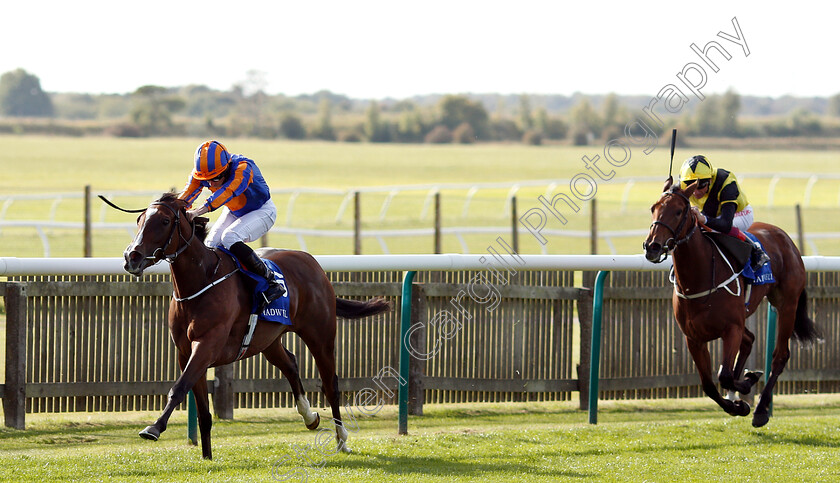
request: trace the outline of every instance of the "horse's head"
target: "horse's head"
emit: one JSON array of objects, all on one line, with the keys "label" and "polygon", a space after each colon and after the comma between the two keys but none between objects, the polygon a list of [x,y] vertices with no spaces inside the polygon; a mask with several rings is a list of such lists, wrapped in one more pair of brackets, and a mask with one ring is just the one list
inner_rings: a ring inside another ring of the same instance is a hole
[{"label": "horse's head", "polygon": [[658,201],[651,206],[652,217],[653,221],[650,227],[649,235],[643,244],[646,258],[653,263],[659,263],[665,260],[670,252],[690,237],[697,225],[697,220],[692,211],[689,199],[696,187],[692,184],[683,192],[677,183],[672,186],[667,187]]},{"label": "horse's head", "polygon": [[[136,276],[141,276],[145,269],[163,259],[171,261],[186,249],[195,233],[195,226],[188,218],[186,214],[186,203],[178,198],[174,193],[165,193],[161,198],[151,204],[137,219],[138,231],[134,239],[124,252],[125,264],[123,269]],[[191,234],[188,239],[181,233],[186,225],[191,225]]]}]

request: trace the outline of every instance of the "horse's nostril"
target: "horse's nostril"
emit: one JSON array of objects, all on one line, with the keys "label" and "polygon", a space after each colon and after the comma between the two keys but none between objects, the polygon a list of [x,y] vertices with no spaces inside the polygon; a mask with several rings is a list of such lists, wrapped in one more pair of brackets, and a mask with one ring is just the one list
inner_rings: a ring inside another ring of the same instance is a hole
[{"label": "horse's nostril", "polygon": [[126,264],[135,265],[142,261],[144,257],[142,254],[135,250],[133,250],[125,254]]}]

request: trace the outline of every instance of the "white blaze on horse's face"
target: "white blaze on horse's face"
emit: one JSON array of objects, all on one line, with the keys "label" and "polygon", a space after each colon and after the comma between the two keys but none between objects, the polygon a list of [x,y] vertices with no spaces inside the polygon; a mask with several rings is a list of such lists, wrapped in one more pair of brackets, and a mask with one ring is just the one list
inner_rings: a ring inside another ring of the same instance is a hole
[{"label": "white blaze on horse's face", "polygon": [[[150,248],[145,246],[146,239],[146,235],[152,238],[148,228],[148,221],[154,219],[154,216],[160,212],[156,205],[148,208],[145,212],[138,217],[138,222],[139,229],[133,240],[124,252],[124,258],[126,262],[123,268],[130,273],[137,276],[141,276],[144,270],[154,263],[150,258],[150,254],[146,253]],[[150,249],[153,254],[158,247],[154,246]],[[169,219],[167,217],[164,224],[168,224]],[[161,236],[167,236],[164,232]]]}]

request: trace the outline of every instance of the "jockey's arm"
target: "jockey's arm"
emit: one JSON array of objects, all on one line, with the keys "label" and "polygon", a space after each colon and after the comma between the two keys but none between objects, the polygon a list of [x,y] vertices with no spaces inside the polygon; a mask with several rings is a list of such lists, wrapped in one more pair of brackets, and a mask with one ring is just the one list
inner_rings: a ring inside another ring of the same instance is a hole
[{"label": "jockey's arm", "polygon": [[190,210],[186,211],[190,218],[188,219],[192,220],[196,217],[201,216],[209,212],[209,208],[205,205],[201,205],[201,206],[195,209]]},{"label": "jockey's arm", "polygon": [[737,208],[736,204],[732,202],[726,202],[721,207],[719,216],[711,218],[707,217],[705,225],[714,230],[723,233],[727,233],[731,230],[735,213]]}]

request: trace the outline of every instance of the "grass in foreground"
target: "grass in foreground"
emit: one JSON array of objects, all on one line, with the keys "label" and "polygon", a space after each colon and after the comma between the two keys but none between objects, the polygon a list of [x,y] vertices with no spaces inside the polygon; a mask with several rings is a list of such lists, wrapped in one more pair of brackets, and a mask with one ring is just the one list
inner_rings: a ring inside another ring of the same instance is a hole
[{"label": "grass in foreground", "polygon": [[388,481],[717,481],[748,478],[766,481],[824,481],[840,479],[840,431],[840,396],[789,396],[776,398],[774,419],[763,429],[752,428],[749,418],[731,418],[704,399],[643,402],[600,402],[599,425],[588,425],[586,415],[574,402],[546,403],[475,404],[454,406],[428,405],[424,416],[409,418],[409,436],[397,436],[396,409],[388,406],[374,417],[360,418],[360,431],[350,434],[351,455],[319,453],[317,447],[326,433],[307,431],[293,409],[237,411],[235,421],[216,421],[214,429],[214,461],[202,461],[199,449],[186,444],[185,413],[177,413],[167,432],[155,443],[137,438],[137,431],[157,417],[157,413],[30,415],[26,432],[0,429],[0,461],[3,481],[63,481],[88,480],[145,481],[274,481]]}]

